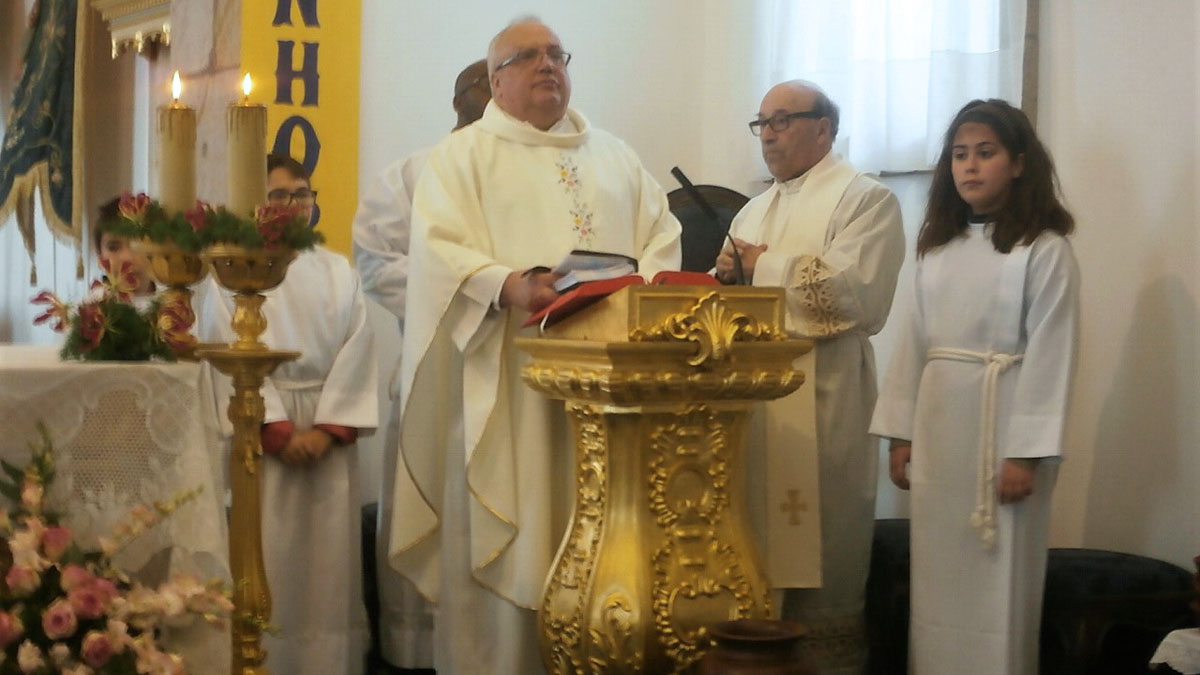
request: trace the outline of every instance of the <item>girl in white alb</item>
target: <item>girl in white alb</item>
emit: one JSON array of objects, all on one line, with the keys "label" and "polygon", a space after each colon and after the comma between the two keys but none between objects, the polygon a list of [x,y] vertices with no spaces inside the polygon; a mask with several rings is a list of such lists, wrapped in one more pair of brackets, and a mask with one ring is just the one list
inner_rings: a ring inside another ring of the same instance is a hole
[{"label": "girl in white alb", "polygon": [[969,102],[958,114],[946,134],[918,241],[914,304],[885,378],[870,432],[891,439],[890,474],[895,485],[912,491],[910,672],[926,675],[957,673],[1024,675],[1037,672],[1038,640],[1046,561],[1050,500],[1062,451],[1063,428],[1076,346],[1078,270],[1067,235],[1074,222],[1058,198],[1052,161],[1023,113],[1002,100]]}]

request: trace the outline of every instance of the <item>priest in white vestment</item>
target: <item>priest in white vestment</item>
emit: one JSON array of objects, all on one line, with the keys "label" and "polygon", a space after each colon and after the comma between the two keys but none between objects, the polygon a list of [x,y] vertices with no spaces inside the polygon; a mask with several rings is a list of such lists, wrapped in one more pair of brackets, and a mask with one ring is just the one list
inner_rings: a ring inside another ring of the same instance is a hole
[{"label": "priest in white vestment", "polygon": [[[763,536],[768,578],[773,588],[784,589],[782,617],[802,621],[808,630],[804,643],[808,658],[823,673],[860,673],[865,663],[864,600],[874,520],[878,443],[867,434],[876,394],[875,354],[868,338],[883,329],[905,253],[899,200],[884,186],[832,152],[838,124],[838,108],[814,85],[797,81],[778,84],[768,92],[750,129],[760,137],[764,159],[775,181],[767,191],[750,201],[733,220],[730,230],[747,284],[786,288],[788,333],[815,341],[814,351],[799,363],[810,379],[792,395],[764,405],[757,416],[748,462],[750,482],[763,502],[750,505]],[[715,264],[718,277],[732,283],[738,275],[733,245],[727,244]]]},{"label": "priest in white vestment", "polygon": [[524,317],[552,301],[554,275],[534,268],[553,265],[575,248],[636,256],[645,277],[680,265],[679,224],[669,212],[666,195],[623,141],[593,127],[568,105],[572,85],[566,68],[570,58],[555,33],[538,21],[525,18],[504,29],[489,46],[488,62],[493,98],[480,121],[445,138],[431,154],[415,194],[401,382],[402,415],[394,511],[390,562],[436,604],[435,665],[438,673],[535,673],[543,670],[535,623],[544,583],[570,513],[573,447],[562,402],[550,400],[523,384],[519,371],[529,359],[512,346]]},{"label": "priest in white vestment", "polygon": [[[344,256],[319,246],[297,255],[280,287],[263,292],[267,298],[262,307],[268,326],[260,339],[272,349],[301,351],[300,359],[284,363],[268,376],[261,392],[265,402],[261,496],[263,557],[272,597],[271,624],[279,628],[279,635],[263,634],[269,672],[301,675],[362,674],[368,632],[361,583],[361,503],[356,439],[361,433],[374,431],[378,416],[377,369],[373,341],[358,275]],[[232,295],[209,278],[196,296],[199,340],[231,342]],[[271,203],[297,203],[311,210],[313,196],[301,166],[287,157],[284,168],[274,167],[267,178]],[[227,378],[221,377],[222,389],[230,391]],[[269,167],[281,160],[273,156]]]},{"label": "priest in white vestment", "polygon": [[[397,317],[401,337],[404,329],[405,305],[409,267],[409,248],[412,202],[417,180],[427,161],[431,149],[422,149],[389,165],[360,200],[352,229],[354,256],[366,295]],[[379,632],[381,658],[393,667],[412,668],[432,668],[433,613],[430,606],[406,579],[393,570],[387,562],[391,525],[400,413],[397,386],[399,366],[398,361],[391,369],[390,393],[392,408],[384,442],[383,471],[380,482],[376,544],[376,581],[379,603]],[[461,71],[456,79],[452,103],[457,115],[456,131],[478,120],[491,96],[485,59],[480,59]]]}]

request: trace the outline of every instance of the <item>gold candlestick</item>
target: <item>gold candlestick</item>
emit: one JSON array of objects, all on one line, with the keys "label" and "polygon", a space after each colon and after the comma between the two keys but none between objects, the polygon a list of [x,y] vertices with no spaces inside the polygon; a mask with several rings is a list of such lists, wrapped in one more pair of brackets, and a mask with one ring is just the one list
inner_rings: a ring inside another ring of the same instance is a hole
[{"label": "gold candlestick", "polygon": [[196,197],[195,154],[196,128],[196,113],[194,109],[180,102],[181,84],[178,71],[175,71],[172,84],[173,102],[169,105],[160,107],[158,111],[158,139],[160,154],[159,190],[161,202],[169,214],[193,207]]},{"label": "gold candlestick", "polygon": [[238,339],[230,348],[197,350],[198,357],[209,361],[220,371],[232,377],[234,389],[227,411],[235,430],[229,467],[232,498],[229,548],[231,573],[235,584],[234,594],[235,618],[232,628],[232,672],[241,675],[266,675],[266,651],[261,645],[262,634],[271,617],[271,595],[262,555],[260,473],[262,450],[260,431],[265,415],[265,406],[260,390],[266,376],[280,364],[298,358],[299,352],[270,350],[258,338],[268,325],[260,309],[265,297],[260,292],[273,288],[283,281],[287,267],[296,254],[290,249],[250,250],[237,246],[218,244],[209,248],[202,257],[212,265],[214,275],[222,286],[235,292],[236,309],[231,323]]},{"label": "gold candlestick", "polygon": [[257,206],[265,202],[266,188],[266,131],[267,113],[265,105],[250,103],[251,80],[248,73],[243,80],[243,100],[229,106],[227,120],[228,144],[228,178],[229,194],[228,209],[239,217],[253,217]]}]

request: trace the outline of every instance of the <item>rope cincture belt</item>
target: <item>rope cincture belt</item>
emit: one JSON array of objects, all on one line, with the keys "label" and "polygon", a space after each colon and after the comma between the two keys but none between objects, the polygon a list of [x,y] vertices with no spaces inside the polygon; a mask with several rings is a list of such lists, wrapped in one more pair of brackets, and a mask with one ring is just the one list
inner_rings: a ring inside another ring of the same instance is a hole
[{"label": "rope cincture belt", "polygon": [[985,365],[981,402],[980,441],[977,476],[976,506],[970,518],[971,526],[978,530],[986,548],[991,548],[995,546],[996,526],[995,447],[996,425],[996,391],[999,377],[1002,373],[1022,360],[1023,355],[994,352],[981,352],[951,348],[930,348],[927,353],[927,360],[939,359],[981,364]]}]

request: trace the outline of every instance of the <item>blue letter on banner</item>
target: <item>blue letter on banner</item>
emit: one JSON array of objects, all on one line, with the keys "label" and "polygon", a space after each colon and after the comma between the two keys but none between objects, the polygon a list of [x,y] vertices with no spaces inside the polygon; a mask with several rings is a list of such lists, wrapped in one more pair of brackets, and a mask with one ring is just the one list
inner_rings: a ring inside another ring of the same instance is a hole
[{"label": "blue letter on banner", "polygon": [[305,91],[301,105],[317,105],[319,92],[318,53],[318,43],[303,42],[304,51],[303,64],[299,71],[292,68],[295,41],[278,40],[278,44],[276,77],[277,81],[277,90],[275,103],[292,104],[292,81],[298,77],[303,79]]},{"label": "blue letter on banner", "polygon": [[[297,0],[300,7],[301,17],[305,25],[312,27],[319,26],[317,18],[317,0]],[[291,16],[291,10],[292,0],[278,0],[277,4],[276,13],[273,22],[273,26],[288,25],[292,25]]]}]

